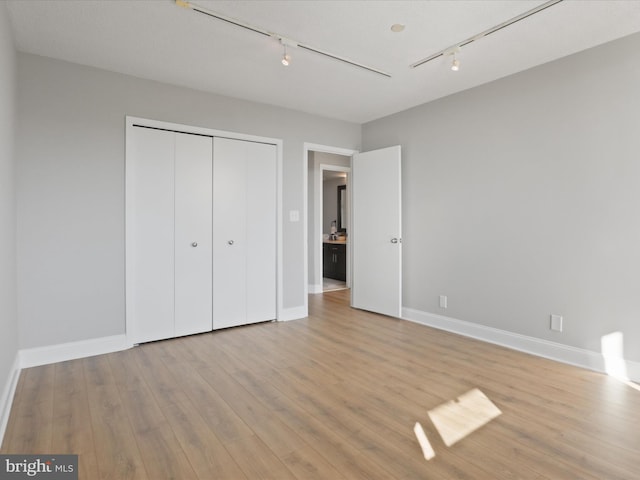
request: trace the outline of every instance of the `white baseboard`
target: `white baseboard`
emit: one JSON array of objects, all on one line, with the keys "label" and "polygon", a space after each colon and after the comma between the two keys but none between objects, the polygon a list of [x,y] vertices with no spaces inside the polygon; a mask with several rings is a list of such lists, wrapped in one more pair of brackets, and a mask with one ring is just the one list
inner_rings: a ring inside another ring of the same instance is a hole
[{"label": "white baseboard", "polygon": [[308,316],[308,309],[303,304],[302,306],[290,308],[284,308],[279,312],[278,321],[287,321],[300,319]]},{"label": "white baseboard", "polygon": [[16,353],[16,355],[8,376],[7,381],[2,391],[2,395],[0,398],[0,448],[4,440],[4,436],[8,422],[20,372],[19,353]]},{"label": "white baseboard", "polygon": [[[605,359],[600,353],[570,346],[473,323],[439,315],[408,308],[402,308],[402,315],[403,319],[498,345],[565,363],[601,372],[606,373]],[[634,382],[640,382],[640,362],[625,360],[627,377]]]},{"label": "white baseboard", "polygon": [[323,293],[323,287],[320,283],[320,285],[316,284],[309,284],[308,289],[308,293],[311,294],[318,294]]},{"label": "white baseboard", "polygon": [[26,368],[64,361],[93,356],[124,350],[133,346],[127,340],[127,335],[113,335],[115,336],[104,337],[80,341],[54,345],[20,350],[19,355],[21,368]]}]

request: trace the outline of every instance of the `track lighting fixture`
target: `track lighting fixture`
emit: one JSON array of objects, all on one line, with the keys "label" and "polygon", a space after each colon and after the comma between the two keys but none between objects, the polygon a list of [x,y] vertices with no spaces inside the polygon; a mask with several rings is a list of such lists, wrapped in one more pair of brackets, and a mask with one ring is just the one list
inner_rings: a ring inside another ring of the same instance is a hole
[{"label": "track lighting fixture", "polygon": [[460,62],[457,58],[457,54],[459,54],[461,50],[459,46],[455,46],[442,54],[446,57],[452,56],[452,59],[450,67],[452,71],[459,71],[460,66]]},{"label": "track lighting fixture", "polygon": [[[299,43],[292,39],[288,39],[276,33],[255,25],[252,25],[241,20],[233,18],[198,5],[188,0],[174,0],[175,4],[180,7],[202,14],[209,18],[216,19],[262,36],[274,38],[284,45],[293,48],[299,48],[309,52],[315,53],[329,59],[335,60],[388,78],[392,78],[390,74],[378,69],[326,51],[310,45]],[[282,64],[286,66],[291,63],[291,56],[287,55],[286,48],[281,60]]]},{"label": "track lighting fixture", "polygon": [[284,53],[281,62],[284,66],[289,66],[291,61],[291,56],[288,54],[286,49],[286,45],[284,45]]},{"label": "track lighting fixture", "polygon": [[287,51],[287,47],[291,47],[293,48],[298,47],[298,43],[290,39],[283,37],[279,37],[278,39],[282,46],[283,46],[284,52],[282,57],[281,62],[284,66],[289,66],[292,60],[291,56]]},{"label": "track lighting fixture", "polygon": [[[549,0],[532,9],[509,19],[484,31],[479,33],[460,42],[455,45],[439,51],[410,65],[410,68],[416,68],[440,57],[450,55],[454,50],[459,49],[490,35],[540,12],[557,4],[564,0]],[[459,70],[459,62],[454,58],[451,69],[455,71]]]},{"label": "track lighting fixture", "polygon": [[453,55],[453,59],[451,67],[452,72],[453,71],[458,71],[460,66],[460,62],[455,56],[455,52]]}]

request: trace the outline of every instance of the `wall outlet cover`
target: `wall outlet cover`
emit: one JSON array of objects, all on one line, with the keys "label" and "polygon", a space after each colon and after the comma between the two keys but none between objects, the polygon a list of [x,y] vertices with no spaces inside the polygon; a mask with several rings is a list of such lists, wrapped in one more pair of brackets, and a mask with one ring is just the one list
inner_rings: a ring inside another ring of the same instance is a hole
[{"label": "wall outlet cover", "polygon": [[551,330],[555,331],[562,332],[563,328],[563,317],[559,315],[553,315],[552,313],[551,317],[551,321],[550,326]]},{"label": "wall outlet cover", "polygon": [[439,298],[439,304],[440,308],[446,309],[448,304],[448,300],[446,295],[440,295]]}]

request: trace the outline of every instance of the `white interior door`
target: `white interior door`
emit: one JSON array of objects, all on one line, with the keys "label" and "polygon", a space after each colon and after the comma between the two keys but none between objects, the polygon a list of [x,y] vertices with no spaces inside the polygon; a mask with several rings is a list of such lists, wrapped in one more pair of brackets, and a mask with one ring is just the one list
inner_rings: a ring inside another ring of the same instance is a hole
[{"label": "white interior door", "polygon": [[213,182],[214,186],[213,235],[213,328],[216,329],[275,319],[276,311],[276,146],[267,144],[222,138],[214,138],[214,161]]},{"label": "white interior door", "polygon": [[400,145],[354,155],[352,163],[352,227],[350,237],[352,244],[352,282],[351,301],[353,307],[396,317],[401,317],[402,291],[401,196],[401,150]]},{"label": "white interior door", "polygon": [[175,250],[175,332],[175,336],[188,335],[212,330],[212,138],[180,133],[175,133]]}]

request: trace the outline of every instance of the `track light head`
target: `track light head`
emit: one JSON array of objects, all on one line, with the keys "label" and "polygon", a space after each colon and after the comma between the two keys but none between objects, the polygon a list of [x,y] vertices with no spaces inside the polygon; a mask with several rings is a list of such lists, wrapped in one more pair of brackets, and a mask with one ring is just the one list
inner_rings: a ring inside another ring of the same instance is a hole
[{"label": "track light head", "polygon": [[457,58],[456,55],[461,52],[460,51],[460,46],[456,46],[444,52],[443,53],[444,56],[451,56],[452,58],[452,62],[450,67],[452,71],[458,71],[460,67],[460,62]]},{"label": "track light head", "polygon": [[287,66],[289,66],[291,62],[291,57],[287,52],[287,45],[297,46],[298,45],[294,42],[281,38],[280,41],[283,46],[284,51],[283,56],[281,60],[282,65]]}]

